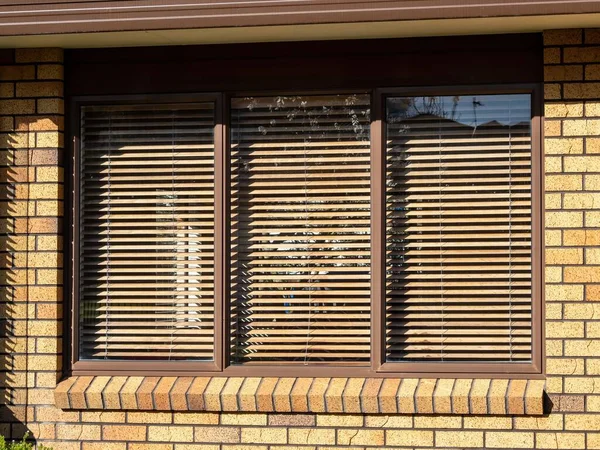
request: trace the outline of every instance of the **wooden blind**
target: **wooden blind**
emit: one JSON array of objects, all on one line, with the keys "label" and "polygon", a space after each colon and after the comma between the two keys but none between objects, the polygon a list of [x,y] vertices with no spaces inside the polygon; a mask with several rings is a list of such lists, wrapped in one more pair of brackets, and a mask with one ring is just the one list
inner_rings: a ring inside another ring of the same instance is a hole
[{"label": "wooden blind", "polygon": [[80,199],[79,221],[80,245],[79,271],[80,359],[147,360],[212,360],[214,340],[214,241],[214,131],[214,105],[210,102],[135,106],[85,106],[81,114]]},{"label": "wooden blind", "polygon": [[416,97],[388,98],[386,103],[387,137],[387,237],[386,352],[388,361],[524,362],[531,359],[532,332],[531,235],[531,99],[529,94],[505,95]]},{"label": "wooden blind", "polygon": [[295,96],[233,99],[231,106],[231,241],[232,279],[231,296],[232,362],[237,363],[252,362],[309,363],[342,362],[368,365],[370,345],[370,228],[369,146],[370,98],[366,95],[336,95],[332,96]]}]

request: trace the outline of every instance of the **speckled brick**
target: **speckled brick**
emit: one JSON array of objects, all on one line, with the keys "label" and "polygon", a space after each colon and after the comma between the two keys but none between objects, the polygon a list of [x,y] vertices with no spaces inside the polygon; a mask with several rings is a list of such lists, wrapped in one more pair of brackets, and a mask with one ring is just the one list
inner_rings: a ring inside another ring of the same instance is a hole
[{"label": "speckled brick", "polygon": [[177,379],[176,377],[162,377],[155,389],[153,393],[154,399],[154,408],[161,411],[167,411],[171,409],[170,396],[170,392],[175,383]]},{"label": "speckled brick", "polygon": [[295,378],[281,378],[278,383],[273,394],[274,409],[278,412],[291,412],[291,404],[290,395],[296,380]]},{"label": "speckled brick", "polygon": [[255,394],[261,382],[261,378],[252,377],[254,378],[246,378],[239,392],[239,403],[241,411],[253,412],[257,411],[257,407]]},{"label": "speckled brick", "polygon": [[191,385],[193,381],[193,377],[179,377],[171,390],[170,395],[170,400],[171,408],[175,411],[188,411],[187,399],[186,394]]},{"label": "speckled brick", "polygon": [[198,377],[200,378],[195,378],[191,385],[186,394],[188,406],[191,411],[201,411],[205,410],[204,396],[204,392],[211,378],[202,377]]},{"label": "speckled brick", "polygon": [[308,393],[308,399],[309,411],[317,413],[326,411],[325,400],[325,392],[327,391],[331,378],[315,378]]},{"label": "speckled brick", "polygon": [[120,398],[121,407],[126,410],[133,410],[138,409],[137,398],[136,394],[137,390],[144,380],[144,377],[129,377],[128,379],[121,389],[119,394]]},{"label": "speckled brick", "polygon": [[365,381],[362,391],[360,395],[361,399],[361,409],[363,413],[379,413],[379,405],[378,396],[383,382],[383,378],[370,378]]},{"label": "speckled brick", "polygon": [[136,395],[137,400],[138,408],[144,410],[150,410],[154,408],[154,400],[152,394],[157,385],[161,378],[155,377],[146,377],[137,390]]},{"label": "speckled brick", "polygon": [[415,394],[419,381],[418,379],[410,378],[403,379],[399,389],[398,396],[398,412],[402,414],[412,414],[416,412],[415,398]]},{"label": "speckled brick", "polygon": [[273,395],[279,379],[274,377],[266,377],[268,378],[263,378],[256,392],[256,399],[257,407],[258,411],[265,412],[273,412],[274,408]]},{"label": "speckled brick", "polygon": [[215,377],[210,380],[204,392],[204,403],[206,410],[211,411],[218,411],[221,409],[220,394],[225,385],[227,381],[227,377]]},{"label": "speckled brick", "polygon": [[221,392],[221,407],[222,411],[239,411],[238,398],[238,393],[244,381],[243,377],[230,377],[227,381]]},{"label": "speckled brick", "polygon": [[297,380],[292,390],[291,399],[292,411],[297,412],[309,412],[308,403],[308,393],[312,384],[313,380],[312,378],[302,378]]},{"label": "speckled brick", "polygon": [[380,410],[379,412],[383,413],[392,414],[397,412],[397,398],[399,387],[400,387],[401,379],[395,378],[387,379],[384,380],[379,393],[379,404]]}]

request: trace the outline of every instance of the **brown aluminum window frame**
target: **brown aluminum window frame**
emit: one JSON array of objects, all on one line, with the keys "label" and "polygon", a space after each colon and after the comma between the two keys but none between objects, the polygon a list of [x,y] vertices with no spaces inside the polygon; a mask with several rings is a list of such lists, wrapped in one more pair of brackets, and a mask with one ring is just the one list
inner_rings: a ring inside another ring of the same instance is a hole
[{"label": "brown aluminum window frame", "polygon": [[[223,364],[221,348],[223,340],[223,311],[221,307],[223,292],[223,261],[219,243],[222,239],[224,215],[222,198],[217,195],[223,191],[216,186],[222,185],[223,163],[223,144],[224,132],[223,127],[222,96],[216,92],[207,94],[145,95],[88,97],[75,97],[70,105],[72,144],[70,179],[70,205],[71,221],[68,232],[71,258],[71,266],[69,284],[71,303],[70,319],[72,339],[70,349],[72,373],[77,374],[91,373],[96,374],[107,373],[116,374],[137,372],[147,374],[153,374],[164,371],[171,373],[189,374],[199,372],[218,373],[222,370]],[[214,103],[214,212],[215,216],[214,231],[215,254],[214,261],[214,270],[215,294],[213,361],[130,361],[108,360],[81,360],[79,353],[79,269],[79,242],[80,162],[81,108],[85,106],[109,105],[123,105],[181,103],[196,103],[200,102]]]},{"label": "brown aluminum window frame", "polygon": [[[70,373],[74,375],[189,376],[263,376],[295,377],[299,376],[322,377],[430,377],[461,378],[478,376],[504,378],[544,378],[543,280],[543,194],[542,109],[541,86],[537,84],[504,84],[500,85],[472,85],[407,88],[386,88],[323,90],[268,90],[197,94],[181,94],[90,96],[73,97],[69,104],[71,152],[67,165],[71,185],[68,208],[71,219],[65,234],[68,238],[71,256],[66,268],[65,280],[71,302],[70,315]],[[384,318],[385,286],[385,99],[391,96],[485,94],[512,94],[531,93],[532,119],[532,361],[527,363],[489,363],[385,362],[385,322]],[[241,365],[229,365],[230,342],[228,313],[230,305],[229,229],[230,225],[230,120],[229,113],[231,99],[238,96],[303,95],[333,94],[331,93],[366,93],[371,95],[371,183],[371,365],[336,364],[332,363],[307,364],[248,363]],[[78,254],[74,244],[78,242],[79,193],[80,107],[85,105],[152,103],[211,101],[215,103],[215,332],[214,362],[176,361],[79,361],[78,272],[72,269],[78,267]]]},{"label": "brown aluminum window frame", "polygon": [[[376,184],[377,194],[381,196],[373,201],[372,217],[375,228],[372,235],[380,237],[373,245],[377,258],[373,266],[378,268],[374,282],[382,287],[374,291],[374,296],[378,297],[376,303],[381,306],[377,314],[375,328],[380,334],[379,345],[372,355],[377,372],[392,375],[400,373],[411,375],[426,373],[447,376],[456,373],[469,373],[475,375],[495,375],[499,374],[512,375],[538,375],[544,373],[543,280],[543,194],[542,190],[543,182],[542,124],[541,115],[541,88],[536,84],[516,85],[457,86],[439,87],[397,88],[376,89],[376,116],[381,124],[379,128],[382,135],[378,141],[377,160],[373,167],[374,179],[379,180]],[[385,304],[385,251],[386,221],[385,212],[386,148],[385,143],[386,123],[385,104],[387,98],[400,96],[479,95],[492,95],[511,94],[530,94],[531,98],[532,182],[531,181],[532,222],[532,357],[531,362],[516,363],[438,362],[385,362],[385,321],[383,304]]]}]

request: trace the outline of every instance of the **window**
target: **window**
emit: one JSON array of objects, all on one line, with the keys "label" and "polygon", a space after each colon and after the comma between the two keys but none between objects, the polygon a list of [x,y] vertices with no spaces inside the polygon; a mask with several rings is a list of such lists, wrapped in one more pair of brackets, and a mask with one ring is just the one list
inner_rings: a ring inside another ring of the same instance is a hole
[{"label": "window", "polygon": [[540,148],[534,88],[470,88],[272,95],[166,96],[75,100],[79,118],[74,175],[74,309],[73,372],[150,371],[263,375],[298,374],[307,369],[313,377],[343,372],[348,376],[413,373],[539,373],[541,360],[540,191]]}]

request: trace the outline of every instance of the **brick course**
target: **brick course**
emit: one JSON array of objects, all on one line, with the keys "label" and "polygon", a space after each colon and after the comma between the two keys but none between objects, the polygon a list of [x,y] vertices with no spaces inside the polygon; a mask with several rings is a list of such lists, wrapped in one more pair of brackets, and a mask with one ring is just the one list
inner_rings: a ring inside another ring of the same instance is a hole
[{"label": "brick course", "polygon": [[[38,441],[62,450],[255,450],[349,448],[523,448],[600,449],[600,202],[600,30],[571,30],[544,32],[546,215],[546,338],[548,410],[553,412],[544,416],[469,415],[484,404],[503,415],[507,406],[502,400],[483,401],[481,396],[468,396],[472,389],[482,393],[486,383],[457,380],[450,389],[447,382],[430,385],[382,383],[368,386],[381,394],[379,408],[390,408],[390,393],[397,389],[399,406],[458,412],[463,414],[404,415],[359,413],[363,407],[358,396],[363,384],[349,379],[343,388],[355,394],[342,408],[356,413],[336,414],[271,412],[289,409],[306,411],[307,396],[315,399],[315,408],[341,411],[340,382],[311,388],[311,383],[275,386],[276,400],[268,399],[257,382],[244,384],[253,393],[235,398],[236,382],[227,383],[224,396],[189,395],[185,400],[199,410],[218,403],[232,412],[155,411],[153,392],[161,380],[136,377],[116,379],[96,378],[87,389],[69,400],[67,391],[75,386],[61,385],[56,398],[92,406],[94,410],[61,410],[54,406],[55,388],[62,371],[63,292],[62,287],[63,249],[62,231],[63,207],[63,51],[56,49],[14,50],[13,63],[0,67],[0,207],[2,240],[0,278],[3,287],[0,302],[2,325],[0,384],[2,391],[0,433],[16,439],[28,429]],[[185,409],[179,380],[159,399],[161,407],[177,410]],[[210,380],[197,379],[182,381],[191,391],[205,391]],[[448,389],[460,395],[448,410]],[[138,405],[148,405],[147,411],[133,411]],[[91,381],[69,380],[73,384]],[[376,407],[367,401],[364,408]],[[438,399],[430,404],[431,395]]]}]

